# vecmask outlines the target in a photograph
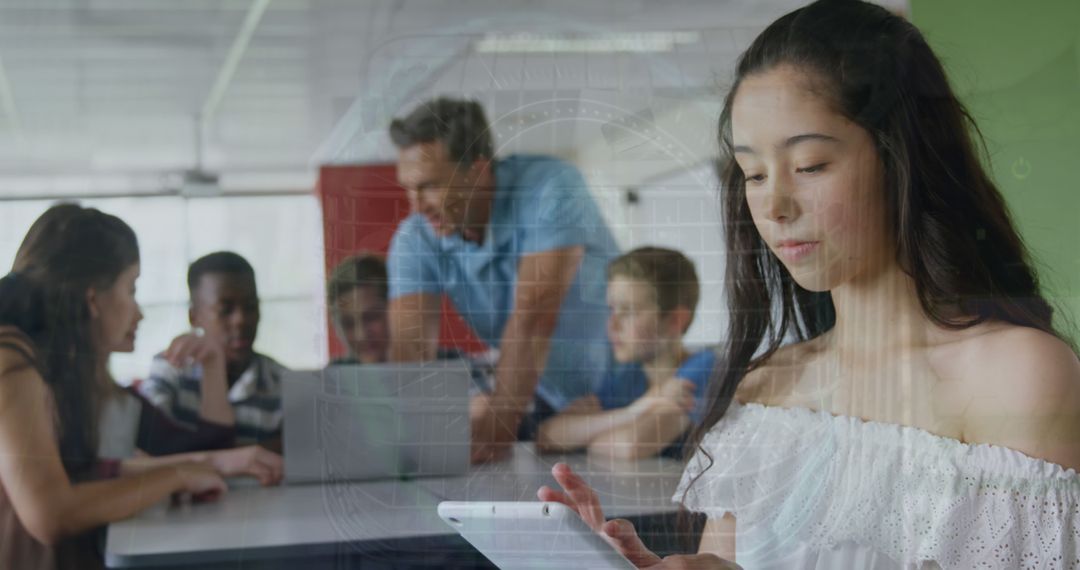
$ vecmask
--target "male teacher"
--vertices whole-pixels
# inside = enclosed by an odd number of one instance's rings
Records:
[[[481,105],[472,101],[439,98],[422,104],[409,115],[391,122],[390,135],[398,150],[398,182],[406,189],[412,212],[397,228],[389,252],[391,359],[398,361],[434,360],[439,334],[441,298],[444,293],[481,339],[499,351],[492,392],[474,398],[471,405],[472,457],[474,463],[502,457],[521,432],[523,437],[543,417],[562,410],[572,400],[591,392],[607,363],[605,277],[607,262],[618,253],[616,244],[576,167],[552,157],[516,155],[495,158],[491,133]]]

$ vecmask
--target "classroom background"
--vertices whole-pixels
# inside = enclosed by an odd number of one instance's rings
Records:
[[[703,2],[470,0],[461,2],[304,0],[205,1],[89,0],[5,1],[0,4],[0,259],[9,261],[32,220],[57,200],[75,200],[124,218],[137,231],[143,255],[138,297],[146,314],[134,353],[114,356],[111,367],[121,383],[145,376],[153,354],[187,326],[184,272],[188,262],[212,250],[233,249],[250,259],[258,275],[263,319],[256,347],[295,369],[321,366],[338,350],[327,327],[322,282],[327,264],[357,250],[381,250],[389,239],[388,216],[357,221],[353,207],[382,215],[394,211],[393,150],[385,131],[389,119],[439,93],[473,97],[487,107],[499,155],[532,151],[564,157],[582,169],[622,249],[652,243],[686,251],[699,269],[704,294],[687,343],[716,343],[725,329],[722,244],[716,194],[714,121],[737,55],[764,25],[803,1]],[[1080,144],[1080,2],[1045,0],[1037,7],[1008,0],[886,0],[880,3],[909,17],[927,36],[985,134],[994,173],[1042,272],[1044,289],[1075,322],[1080,315],[1079,195],[1072,169]],[[459,325],[444,332],[450,342],[473,346]]]

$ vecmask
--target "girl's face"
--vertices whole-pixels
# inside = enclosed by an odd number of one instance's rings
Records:
[[[813,90],[813,77],[784,64],[766,72],[744,77],[732,103],[732,135],[736,160],[746,179],[746,198],[755,226],[772,252],[780,259],[800,286],[811,291],[829,291],[842,284],[870,278],[895,257],[886,228],[883,167],[869,132],[835,111],[825,97]]]
[[[133,352],[137,327],[143,316],[139,306],[135,299],[135,282],[140,272],[140,265],[136,262],[120,274],[110,288],[102,290],[94,290],[90,295],[90,308],[96,334],[102,348],[109,352]]]

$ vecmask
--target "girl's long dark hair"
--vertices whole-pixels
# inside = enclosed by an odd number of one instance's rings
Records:
[[[857,0],[820,0],[780,18],[759,35],[738,61],[734,84],[726,97],[719,123],[721,198],[728,255],[725,285],[731,321],[711,385],[710,407],[692,442],[697,443],[724,416],[744,375],[771,356],[785,339],[808,340],[830,330],[836,322],[831,294],[810,292],[797,285],[781,262],[770,252],[753,223],[746,201],[744,175],[733,158],[731,119],[733,101],[742,79],[786,64],[807,73],[835,109],[870,133],[885,170],[886,225],[896,244],[898,265],[913,279],[919,301],[926,316],[940,326],[960,330],[992,319],[1053,333],[1051,305],[1041,296],[1037,277],[999,191],[983,167],[975,141],[982,138],[973,120],[951,89],[942,65],[913,24],[881,7]]]
[[[26,354],[11,333],[0,337],[0,344],[23,353],[29,365],[38,369],[53,394],[61,458],[69,475],[76,479],[84,478],[97,456],[98,439],[97,420],[101,404],[111,388],[109,378],[100,374],[106,363],[100,362],[99,350],[94,341],[87,298],[88,289],[105,290],[112,286],[120,274],[139,260],[136,236],[130,227],[117,217],[73,204],[61,204],[52,207],[34,222],[19,249],[11,273],[0,280],[0,325],[13,326],[30,340],[34,353]]]

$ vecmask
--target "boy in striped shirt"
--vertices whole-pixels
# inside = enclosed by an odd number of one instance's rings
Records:
[[[154,358],[149,378],[140,384],[139,391],[147,399],[179,423],[193,425],[200,419],[222,425],[235,427],[235,445],[261,444],[272,449],[280,449],[281,412],[281,380],[286,369],[271,358],[255,352],[253,348],[260,317],[259,302],[253,268],[244,258],[234,252],[215,252],[198,259],[188,269],[188,284],[191,302],[188,317],[197,334],[181,336],[165,351]]]

